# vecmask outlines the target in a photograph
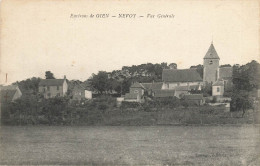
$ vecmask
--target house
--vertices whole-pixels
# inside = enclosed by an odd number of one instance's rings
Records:
[[[44,98],[49,99],[47,98],[52,98],[58,96],[65,96],[68,90],[68,82],[66,78],[66,76],[64,76],[64,79],[44,79],[40,81],[39,86],[39,93],[43,94]]]
[[[147,92],[147,95],[150,96],[154,96],[154,91],[159,90],[163,89],[162,88],[163,82],[153,82],[151,83],[141,83],[145,89],[145,92]]]
[[[188,94],[190,95],[185,95],[184,98],[185,100],[192,104],[199,105],[203,105],[205,101],[202,94]]]
[[[140,83],[136,83],[138,82],[134,83],[134,84],[130,86],[130,92],[125,94],[125,96],[124,101],[135,102],[141,102],[141,100],[143,97],[145,91],[145,87]]]
[[[181,98],[185,95],[190,94],[190,87],[188,86],[176,86],[174,90],[175,90],[175,97],[180,98]]]
[[[132,94],[136,93],[134,94],[139,94],[140,98],[141,97],[144,95],[145,87],[140,83],[136,83],[138,82],[134,83],[134,84],[130,86],[130,93]]]
[[[75,100],[88,99],[92,99],[92,92],[89,88],[84,86],[84,85],[77,82],[75,82],[75,83],[72,90],[72,99]]]
[[[203,80],[200,75],[197,71],[196,69],[164,69],[162,73],[162,77],[163,83],[162,89],[174,89],[178,86],[186,86],[203,85]]]
[[[10,102],[14,101],[22,96],[22,93],[18,86],[19,85],[10,85],[8,86],[4,86],[0,87],[0,102],[3,103]]]
[[[217,80],[212,86],[212,96],[215,96],[222,97],[224,93],[224,81],[222,80]]]

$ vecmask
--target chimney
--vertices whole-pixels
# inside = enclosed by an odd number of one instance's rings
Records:
[[[66,75],[64,75],[64,80],[66,80]]]

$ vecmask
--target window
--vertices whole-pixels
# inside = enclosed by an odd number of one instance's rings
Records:
[[[134,93],[139,93],[138,90],[134,90]]]
[[[213,61],[211,60],[210,59],[209,64],[213,64]]]
[[[218,88],[217,86],[217,92],[221,91],[220,90],[219,86]]]
[[[57,90],[59,90],[59,86],[57,86]]]
[[[50,87],[48,85],[47,88],[48,92],[50,89]]]
[[[48,97],[52,96],[50,95],[52,94],[48,93]]]

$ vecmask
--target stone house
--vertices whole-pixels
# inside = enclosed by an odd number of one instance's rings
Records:
[[[141,102],[142,97],[143,98],[145,90],[145,88],[141,83],[137,83],[138,82],[134,83],[134,84],[130,86],[130,90],[129,93],[126,93],[124,99],[125,101],[136,102]]]
[[[52,98],[58,96],[65,96],[68,90],[68,82],[66,78],[66,76],[64,76],[64,79],[42,79],[39,84],[39,93],[43,95],[45,99]]]

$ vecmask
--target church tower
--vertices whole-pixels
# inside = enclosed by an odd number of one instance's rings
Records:
[[[211,83],[215,83],[213,82],[217,81],[218,77],[219,61],[220,59],[214,47],[213,43],[212,42],[206,54],[203,59],[204,59],[204,63],[203,64],[204,68],[203,77],[203,82],[206,83],[204,82]]]

